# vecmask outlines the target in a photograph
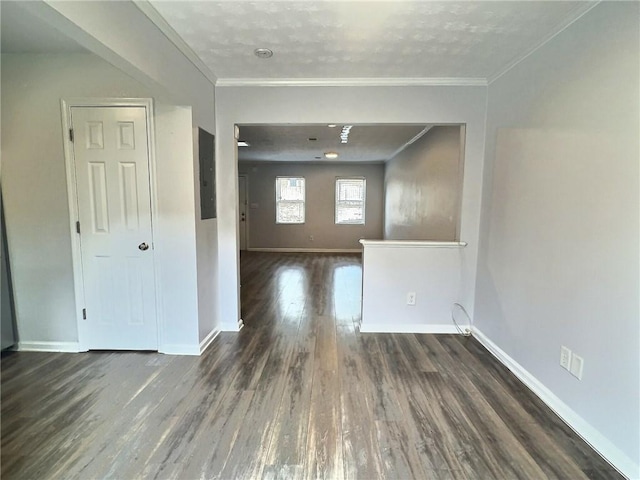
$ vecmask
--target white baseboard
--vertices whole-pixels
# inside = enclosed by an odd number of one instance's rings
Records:
[[[172,355],[189,355],[198,356],[201,354],[200,345],[196,344],[195,345],[179,344],[165,344],[158,349],[159,353],[167,354]]]
[[[17,346],[17,351],[27,351],[50,352],[58,352],[77,353],[81,351],[78,342],[40,342],[36,341],[32,342],[25,341],[27,342],[19,342]]]
[[[363,252],[361,248],[351,249],[337,249],[315,248],[248,248],[247,251],[262,252],[269,252],[292,253],[359,253]]]
[[[385,324],[367,324],[363,322],[360,325],[360,333],[415,333],[438,334],[459,334],[454,325],[436,325],[414,324],[395,324],[391,323]]]
[[[242,319],[239,319],[236,324],[232,324],[228,323],[220,325],[220,330],[224,332],[238,332],[244,327],[244,323]]]
[[[210,345],[220,332],[220,330],[219,329],[215,329],[209,333],[200,343],[200,354],[204,353],[204,352]]]
[[[610,464],[623,475],[630,479],[640,479],[640,465],[638,465],[616,446],[560,399],[540,381],[525,369],[479,330],[473,327],[473,336],[495,357],[503,364],[565,422],[575,432]]]

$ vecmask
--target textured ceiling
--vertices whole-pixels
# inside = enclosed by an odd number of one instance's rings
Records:
[[[175,1],[151,0],[152,4],[164,18],[218,78],[262,78],[267,79],[288,78],[487,78],[499,72],[585,11],[589,4],[584,2],[540,1],[427,1],[421,0],[367,1],[245,1]],[[252,52],[259,47],[271,48],[275,53],[271,59],[258,59]]]
[[[1,19],[0,34],[0,45],[2,53],[68,53],[87,52],[84,48],[45,22],[27,12],[20,6],[20,2],[1,0],[0,5],[0,15]]]
[[[249,125],[240,127],[240,140],[248,142],[250,147],[239,147],[238,156],[240,161],[267,161],[326,162],[324,152],[339,152],[338,162],[378,162],[385,161],[427,127],[423,125],[354,125],[350,130],[347,143],[342,145],[340,137],[343,125],[339,125],[333,128],[323,125]],[[317,140],[308,140],[313,137]]]

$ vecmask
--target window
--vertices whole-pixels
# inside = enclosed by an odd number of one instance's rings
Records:
[[[305,222],[305,179],[301,177],[276,177],[276,223],[281,224],[300,224]]]
[[[366,187],[366,182],[364,178],[338,178],[336,181],[335,221],[336,224],[365,224],[365,209]]]

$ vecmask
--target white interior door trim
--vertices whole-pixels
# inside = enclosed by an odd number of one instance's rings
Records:
[[[76,231],[76,223],[79,218],[79,214],[77,202],[77,187],[72,143],[70,138],[71,118],[71,107],[144,107],[146,113],[148,150],[149,154],[149,168],[153,243],[158,241],[157,223],[158,215],[157,176],[155,148],[155,131],[153,105],[153,99],[147,98],[62,98],[61,103],[63,134],[63,144],[66,174],[69,211],[73,270],[74,275],[75,305],[78,335],[78,352],[88,351],[86,339],[86,322],[83,317],[84,300],[85,296],[82,267],[82,260],[80,238]],[[160,280],[159,262],[155,254],[156,249],[152,248],[154,268],[156,314],[157,330],[157,344],[160,352],[162,350],[164,335],[162,317],[162,302],[157,293]]]

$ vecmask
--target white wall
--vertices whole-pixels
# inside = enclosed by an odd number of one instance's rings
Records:
[[[361,332],[449,333],[458,333],[451,319],[451,314],[454,303],[461,303],[462,275],[468,268],[465,247],[447,247],[426,242],[399,242],[389,241],[371,242],[365,241],[363,260],[363,287]],[[407,297],[410,291],[415,294],[415,305],[407,305]],[[463,318],[461,328],[467,326]]]
[[[22,344],[72,344],[78,341],[72,269],[70,222],[68,207],[60,105],[60,98],[95,97],[150,97],[150,90],[93,54],[44,55],[23,54],[19,55],[2,55],[2,184],[5,201],[8,239],[11,256],[18,327]],[[192,354],[198,347],[198,319],[196,290],[195,214],[191,128],[192,120],[190,109],[156,105],[158,201],[157,236],[154,240],[162,284],[157,287],[163,303],[161,315],[161,345],[190,345]]]
[[[17,321],[21,342],[78,342],[77,334],[71,253],[71,242],[61,120],[60,97],[106,97],[110,96],[147,97],[149,93],[145,87],[93,55],[87,54],[64,55],[3,55],[1,60],[2,158],[2,185],[6,211],[7,230],[11,259]]]
[[[220,280],[220,317],[223,328],[233,330],[239,317],[238,272],[237,177],[238,173],[234,135],[234,124],[305,123],[309,124],[320,123],[352,124],[363,123],[446,123],[467,125],[466,157],[462,209],[461,239],[470,243],[466,251],[468,259],[466,270],[462,272],[464,293],[460,296],[472,315],[473,293],[480,211],[482,168],[484,152],[484,128],[486,97],[486,88],[473,86],[377,87],[333,87],[293,86],[289,87],[216,87],[217,131],[218,233]]]
[[[277,248],[360,249],[359,238],[379,239],[382,237],[383,205],[383,186],[384,164],[315,164],[288,162],[276,163],[260,163],[240,162],[239,172],[248,175],[248,190],[250,207],[247,211],[249,227],[248,248]],[[306,198],[306,208],[305,223],[300,225],[284,225],[275,223],[275,180],[277,176],[300,176],[305,178]],[[351,177],[366,177],[365,225],[335,225],[335,177]]]
[[[463,163],[462,159],[461,126],[434,126],[423,136],[386,163],[385,174],[385,213],[384,238],[396,240],[413,240],[452,241],[457,240]]]
[[[214,87],[212,81],[194,66],[180,51],[132,1],[69,2],[52,0],[45,2],[21,2],[21,7],[44,20],[80,44],[147,86],[153,93],[156,100],[166,104],[191,106],[193,128],[201,127],[210,132],[215,132],[215,108]],[[216,245],[217,231],[217,219],[201,220],[199,201],[199,184],[197,170],[193,178],[196,207],[196,245],[200,340],[219,329],[217,310],[214,306],[218,277]],[[197,140],[193,150],[194,159],[198,159]]]
[[[475,327],[533,378],[540,391],[546,391],[553,407],[564,413],[587,439],[631,478],[640,478],[640,424],[639,205],[639,77],[640,3],[603,2],[489,86],[485,185],[481,245],[478,268]],[[584,375],[581,382],[559,366],[560,345],[567,346],[584,359]]]
[[[156,288],[162,307],[159,317],[161,322],[161,341],[159,346],[161,352],[183,354],[199,354],[198,264],[196,246],[196,207],[194,181],[194,162],[193,158],[192,113],[190,107],[180,107],[157,104],[155,114],[157,173],[157,188],[158,216],[154,230],[157,234],[158,240],[154,238],[156,261],[160,283]]]
[[[198,293],[199,343],[204,342],[220,331],[217,313],[218,283],[217,238],[217,218],[202,220],[200,196],[199,150],[198,139],[198,128],[193,128],[193,142],[194,184],[196,232],[197,273],[198,283]]]
[[[213,84],[179,50],[132,1],[112,1],[74,2],[50,0],[49,1],[21,2],[21,7],[44,20],[84,47],[133,77],[154,91],[162,101],[180,105],[192,105],[194,122],[212,133],[215,129]]]

